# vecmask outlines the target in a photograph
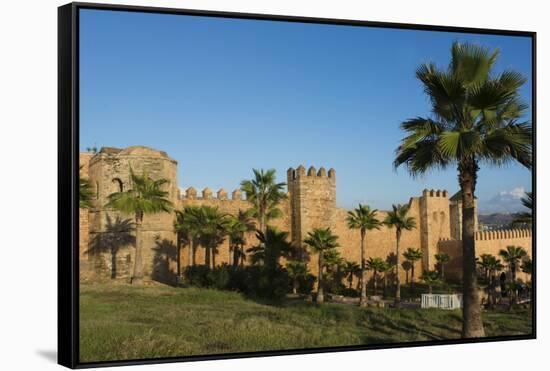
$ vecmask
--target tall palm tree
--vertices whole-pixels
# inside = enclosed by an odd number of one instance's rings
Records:
[[[415,262],[421,259],[422,259],[422,252],[418,249],[417,249],[410,247],[403,253],[403,257],[408,261],[411,263],[411,274],[410,287],[412,290],[414,283]]]
[[[368,205],[359,204],[358,208],[353,211],[349,211],[347,217],[347,224],[350,229],[357,229],[360,231],[361,241],[360,247],[361,255],[361,271],[360,282],[361,286],[360,303],[359,301],[360,306],[366,306],[367,302],[365,271],[365,237],[367,231],[380,228],[381,223],[376,217],[378,210],[371,210]]]
[[[143,220],[145,215],[171,211],[173,207],[172,203],[167,199],[168,193],[161,188],[169,182],[165,179],[154,180],[150,178],[147,171],[144,169],[141,175],[135,174],[130,166],[130,183],[127,191],[115,192],[108,196],[108,201],[105,207],[114,209],[119,211],[123,214],[134,215],[135,235],[135,244],[136,248],[135,255],[133,276],[130,283],[141,283],[143,279],[142,247],[140,237]]]
[[[347,277],[349,288],[352,289],[353,285],[353,280],[354,276],[358,276],[360,277],[361,272],[361,268],[359,264],[353,261],[346,261],[344,265],[344,271]]]
[[[374,295],[376,296],[378,293],[377,287],[378,275],[377,273],[384,272],[386,267],[386,263],[383,259],[378,257],[374,258],[373,259],[372,257],[367,260],[366,265],[368,269],[373,271],[373,277]]]
[[[444,253],[441,253],[435,254],[435,258],[439,266],[440,270],[440,272],[441,280],[444,281],[444,270],[445,264],[447,264],[450,260],[450,256],[446,253],[442,252]]]
[[[231,249],[233,253],[233,266],[244,265],[245,256],[244,247],[246,243],[245,233],[255,230],[255,224],[250,215],[250,211],[239,210],[236,216],[230,216],[227,227],[227,231],[229,236],[230,254],[231,256]]]
[[[286,263],[286,267],[287,271],[292,282],[292,290],[293,294],[297,294],[299,284],[299,280],[306,277],[308,273],[308,268],[306,262],[293,260]]]
[[[413,266],[411,262],[407,260],[405,260],[405,261],[401,263],[401,267],[405,270],[406,278],[406,284],[410,284],[409,273],[409,272],[412,268],[412,266]]]
[[[495,292],[497,283],[496,274],[504,269],[504,267],[499,259],[492,255],[484,254],[486,256],[481,260],[485,263],[482,264],[486,267],[488,274],[488,305],[489,309],[493,308],[496,302],[496,297]]]
[[[196,218],[200,230],[199,235],[199,240],[201,244],[205,249],[205,265],[212,268],[215,268],[217,251],[218,246],[224,242],[227,232],[229,221],[228,215],[221,212],[218,207],[204,206],[204,205],[199,208]]]
[[[272,227],[267,227],[265,234],[260,231],[257,232],[256,237],[260,243],[256,246],[252,247],[246,251],[251,254],[251,263],[257,265],[262,265],[267,268],[273,270],[279,267],[281,258],[287,258],[291,256],[293,248],[292,244],[289,241],[289,232],[279,231]]]
[[[192,266],[195,264],[194,257],[195,246],[194,245],[195,241],[198,237],[200,232],[199,217],[201,211],[199,206],[189,206],[181,210],[176,210],[176,218],[174,222],[174,229],[177,234],[177,273],[178,277],[181,276],[181,266],[180,262],[181,252],[181,245],[184,243],[188,244],[189,248],[188,253],[188,266]]]
[[[525,226],[532,227],[533,200],[533,196],[532,192],[526,192],[524,197],[521,200],[523,206],[530,210],[529,211],[520,213],[514,220],[513,223],[514,226]]]
[[[428,284],[428,294],[432,294],[433,290],[433,286],[438,284],[442,281],[440,281],[439,273],[435,270],[431,271],[424,270],[421,279],[427,286]]]
[[[414,217],[408,216],[409,209],[409,205],[392,205],[392,210],[388,212],[386,217],[383,223],[389,228],[395,228],[396,234],[396,260],[395,264],[396,272],[396,283],[395,306],[399,308],[401,299],[400,290],[400,277],[399,273],[400,267],[400,241],[403,230],[411,230],[417,227]]]
[[[407,134],[397,149],[394,167],[405,165],[414,177],[433,169],[444,169],[452,165],[457,166],[458,180],[462,197],[463,212],[462,218],[463,262],[463,319],[462,338],[483,337],[484,333],[477,283],[475,257],[475,209],[474,200],[479,164],[501,165],[515,160],[530,169],[532,165],[532,128],[529,122],[520,121],[528,106],[520,100],[519,88],[526,82],[525,78],[515,71],[506,71],[496,76],[492,71],[499,53],[477,45],[454,42],[451,49],[451,60],[447,68],[438,68],[432,63],[424,64],[417,69],[416,74],[431,102],[432,115],[428,117],[418,117],[402,122],[401,127]]]
[[[516,279],[517,271],[520,266],[521,261],[527,256],[526,250],[521,247],[512,245],[505,248],[507,249],[500,249],[499,254],[505,263],[507,263],[511,275],[510,286],[510,295],[511,293],[510,308],[511,308],[515,305],[517,300]]]
[[[268,171],[253,169],[254,179],[250,180],[243,180],[241,183],[241,189],[246,195],[247,200],[252,204],[252,215],[258,220],[259,226],[259,231],[265,234],[268,221],[281,216],[281,210],[277,208],[278,204],[287,197],[283,190],[287,183],[277,183],[274,169],[266,170]]]
[[[92,190],[89,180],[80,176],[79,179],[79,208],[86,209],[91,208],[92,206],[91,202],[93,193]],[[83,166],[80,166],[79,170],[82,170]]]
[[[330,228],[322,229],[324,228],[317,228],[308,233],[308,237],[304,241],[305,244],[311,248],[314,252],[318,253],[318,280],[317,303],[320,304],[324,303],[323,274],[324,263],[323,259],[326,252],[329,250],[337,248],[339,245],[337,241],[339,237],[333,234]]]

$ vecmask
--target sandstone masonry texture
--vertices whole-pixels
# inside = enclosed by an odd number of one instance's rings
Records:
[[[80,210],[80,263],[82,279],[111,276],[116,267],[115,278],[126,278],[131,275],[135,249],[130,242],[114,252],[103,242],[117,236],[116,227],[126,219],[133,220],[133,215],[121,215],[116,211],[105,208],[108,195],[116,191],[128,189],[130,167],[137,173],[147,170],[153,179],[165,178],[170,182],[165,187],[171,202],[179,209],[191,205],[203,205],[216,206],[223,212],[233,214],[251,207],[238,188],[231,191],[205,189],[198,191],[192,187],[183,192],[178,189],[177,163],[164,152],[141,146],[133,146],[125,149],[103,148],[96,154],[80,153],[81,176],[88,178],[94,191],[93,207],[88,210]],[[311,229],[330,227],[339,238],[339,250],[345,259],[360,262],[360,235],[358,230],[350,230],[346,224],[347,209],[336,207],[336,173],[334,169],[314,168],[307,169],[302,165],[287,170],[288,195],[279,206],[283,213],[282,217],[269,223],[280,230],[290,232],[290,240],[300,246]],[[422,249],[423,259],[415,266],[418,278],[422,269],[435,269],[435,253],[448,252],[452,260],[445,268],[446,276],[457,280],[461,278],[462,248],[460,237],[460,219],[462,211],[460,200],[449,196],[446,190],[424,190],[419,197],[411,197],[409,201],[410,215],[416,219],[417,228],[402,234],[402,251],[409,247]],[[175,281],[176,237],[173,229],[174,215],[166,213],[145,216],[142,231],[144,271],[149,278],[163,282]],[[485,253],[497,255],[499,250],[509,245],[523,246],[531,257],[532,239],[530,230],[511,230],[505,231],[476,233],[476,251],[478,255]],[[366,256],[385,258],[395,251],[395,230],[383,226],[378,230],[368,231],[366,238]],[[216,264],[231,263],[227,238],[218,248]],[[182,267],[189,264],[187,246],[183,246],[180,259]],[[194,257],[197,264],[204,264],[204,249],[198,248]],[[246,238],[248,247],[258,243],[254,233],[247,233]],[[310,259],[309,267],[313,274],[317,274],[316,257],[313,253]],[[387,212],[379,211],[377,217],[382,221]],[[401,271],[403,283],[406,272]]]

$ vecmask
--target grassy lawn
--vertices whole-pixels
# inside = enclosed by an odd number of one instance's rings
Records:
[[[280,307],[270,306],[249,300],[236,293],[194,288],[174,288],[167,286],[156,285],[137,287],[121,283],[95,284],[81,284],[80,309],[80,345],[82,362],[147,358],[302,348],[445,339],[460,337],[461,311],[360,308],[348,305],[328,304],[321,307],[310,303],[292,302]],[[488,336],[525,334],[531,333],[531,317],[527,310],[511,313],[484,313],[485,330]]]

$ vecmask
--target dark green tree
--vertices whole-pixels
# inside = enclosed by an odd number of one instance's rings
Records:
[[[528,106],[520,98],[520,89],[527,80],[518,72],[507,70],[496,76],[492,71],[499,53],[478,45],[454,42],[451,49],[451,60],[447,68],[439,68],[433,63],[423,64],[416,70],[416,75],[423,85],[425,93],[431,101],[432,115],[428,117],[417,117],[403,122],[400,127],[407,133],[398,148],[394,163],[395,167],[405,165],[413,176],[418,176],[434,169],[444,169],[452,165],[457,166],[458,180],[462,197],[463,213],[462,218],[463,264],[463,321],[462,338],[481,337],[485,335],[482,322],[480,300],[477,285],[475,255],[475,210],[474,199],[478,173],[480,164],[499,165],[516,161],[530,169],[532,165],[532,128],[529,122],[521,121]]]

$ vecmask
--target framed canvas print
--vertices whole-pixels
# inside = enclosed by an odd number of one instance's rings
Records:
[[[59,7],[59,363],[71,368],[466,343],[535,338],[536,261],[535,160],[535,32],[484,29],[78,3]]]

